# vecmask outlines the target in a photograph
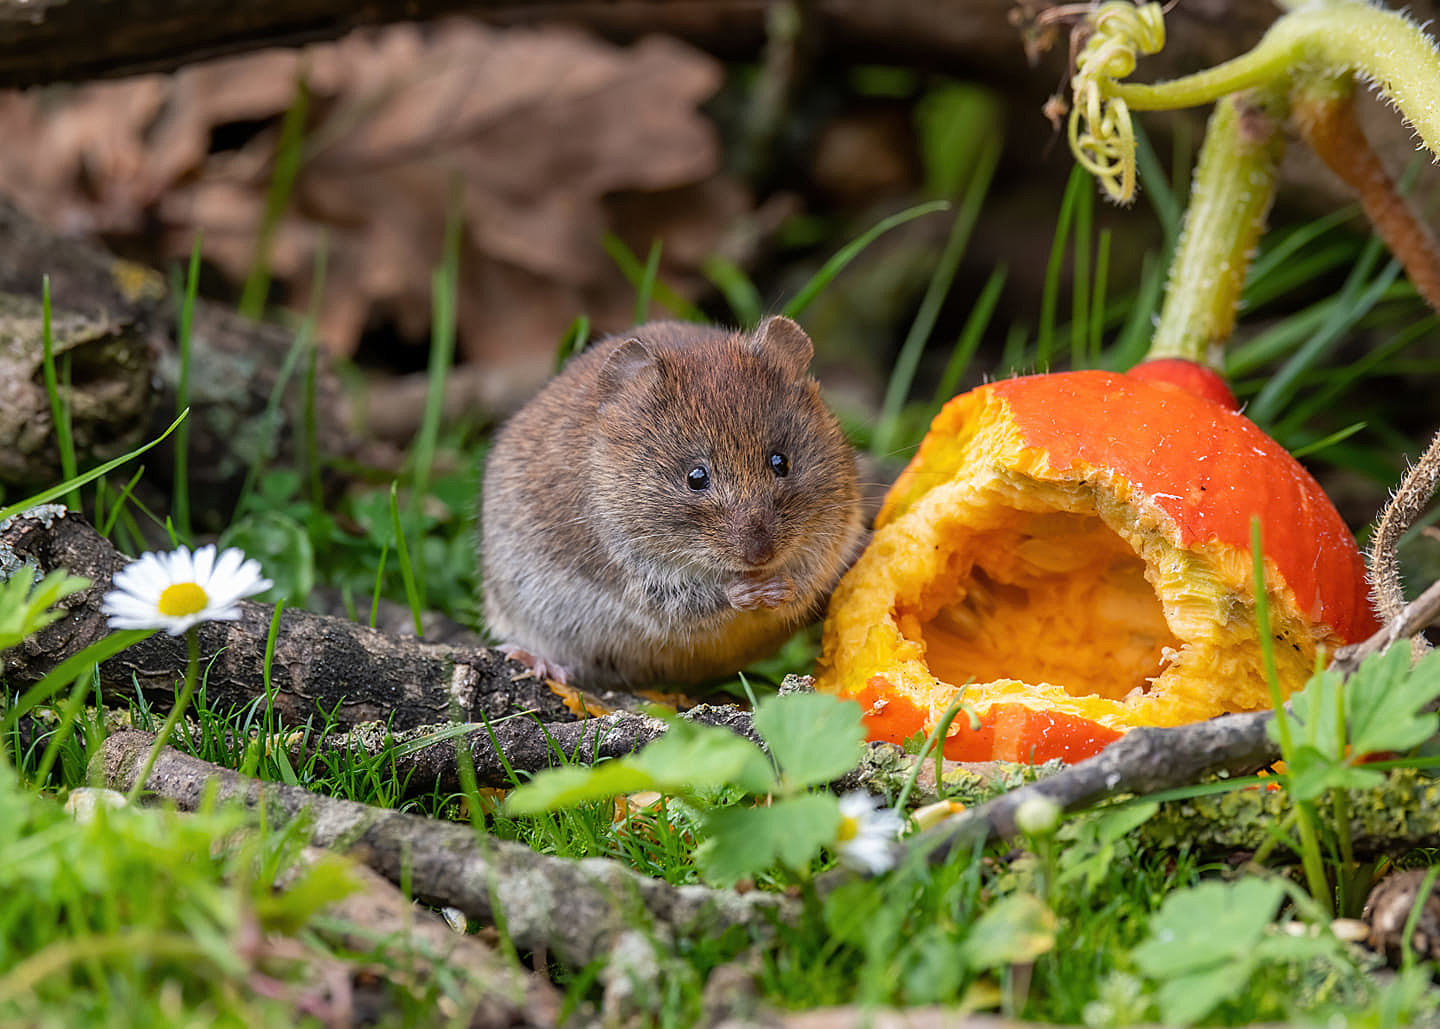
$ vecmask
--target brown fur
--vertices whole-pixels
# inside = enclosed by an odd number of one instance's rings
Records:
[[[538,667],[591,686],[700,681],[729,673],[777,648],[796,628],[815,618],[857,549],[862,530],[854,456],[807,370],[812,350],[808,336],[788,318],[770,318],[751,335],[677,322],[651,323],[599,342],[577,357],[502,429],[493,444],[485,470],[481,555],[487,625],[503,644],[532,656]],[[699,465],[709,470],[709,488],[694,492],[686,476]],[[789,474],[777,476],[769,455],[784,454]]]

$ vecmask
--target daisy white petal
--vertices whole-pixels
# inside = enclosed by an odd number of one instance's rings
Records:
[[[156,598],[171,580],[165,566],[154,553],[146,553],[138,560],[125,567],[115,574],[113,582],[117,588],[136,595],[153,593]]]
[[[834,848],[842,862],[876,875],[893,868],[896,858],[894,843],[905,823],[897,811],[881,806],[879,799],[859,791],[842,796],[839,802],[841,822]]]
[[[216,548],[212,543],[195,551],[193,557],[193,581],[203,588],[208,587],[214,570]]]
[[[182,545],[167,554],[157,555],[164,568],[166,576],[171,584],[179,582],[196,582],[195,565],[192,553],[187,546]]]
[[[235,547],[231,547],[220,553],[212,574],[213,579],[222,580],[233,579],[247,562],[242,551]],[[256,570],[258,573],[258,563],[253,560],[247,563],[256,564]]]
[[[247,560],[239,549],[229,548],[217,560],[215,546],[208,545],[194,552],[183,546],[169,553],[148,553],[116,573],[101,606],[113,629],[162,629],[176,636],[202,621],[233,620],[240,618],[239,600],[267,590],[273,584],[262,576],[259,562]]]

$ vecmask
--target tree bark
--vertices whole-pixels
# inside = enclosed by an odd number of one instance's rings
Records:
[[[180,368],[177,323],[179,305],[158,273],[115,257],[99,247],[53,233],[0,197],[0,439],[15,442],[0,458],[0,480],[24,493],[61,479],[48,397],[39,373],[42,348],[40,301],[45,276],[49,280],[57,355],[71,354],[72,385],[60,391],[70,404],[78,462],[82,468],[109,459],[158,434],[176,417]],[[308,386],[301,361],[283,385],[279,375],[295,342],[293,333],[279,326],[245,319],[224,305],[197,299],[192,316],[188,475],[193,517],[199,527],[216,531],[228,523],[248,472],[255,462],[303,466],[307,450],[304,430]],[[352,430],[340,382],[319,354],[313,401],[317,452],[381,467],[401,464],[393,449],[360,441]],[[147,456],[146,488],[168,489],[174,464],[173,437]],[[281,386],[278,405],[269,409],[276,386]]]
[[[266,698],[264,660],[272,606],[242,601],[239,621],[203,623],[200,632],[206,703],[220,712],[248,707],[265,697],[283,725],[328,724],[341,728],[377,721],[399,729],[533,712],[544,721],[574,719],[565,696],[557,693],[496,650],[427,644],[412,637],[392,637],[342,619],[296,610],[284,611],[276,638],[270,681],[273,696]],[[53,505],[30,510],[0,525],[0,569],[28,560],[45,572],[58,568],[89,578],[93,585],[61,603],[68,615],[5,653],[6,680],[22,687],[35,683],[63,660],[110,633],[99,603],[126,559],[79,517]],[[99,665],[99,692],[106,703],[122,705],[135,698],[137,685],[147,704],[168,710],[187,661],[184,639],[158,633]]]

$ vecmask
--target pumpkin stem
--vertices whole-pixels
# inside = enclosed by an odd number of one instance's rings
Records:
[[[1287,111],[1285,98],[1277,92],[1256,90],[1223,98],[1210,118],[1196,170],[1184,225],[1167,284],[1163,306],[1147,358],[1183,358],[1211,367],[1219,364],[1221,349],[1234,329],[1235,315],[1252,253],[1263,230],[1276,187],[1277,168],[1284,149],[1283,123]]]

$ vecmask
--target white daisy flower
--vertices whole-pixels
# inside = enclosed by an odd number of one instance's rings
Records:
[[[112,629],[163,629],[175,637],[201,621],[235,620],[240,617],[239,601],[270,588],[273,582],[262,577],[259,563],[236,548],[228,548],[216,558],[216,548],[212,543],[193,552],[183,545],[170,553],[146,553],[113,576],[113,589],[103,598],[102,611],[109,616],[108,623]]]
[[[841,821],[834,848],[842,862],[872,875],[881,874],[894,866],[897,856],[896,849],[893,845],[904,825],[902,817],[894,809],[881,806],[881,800],[862,791],[854,791],[839,798]]]

